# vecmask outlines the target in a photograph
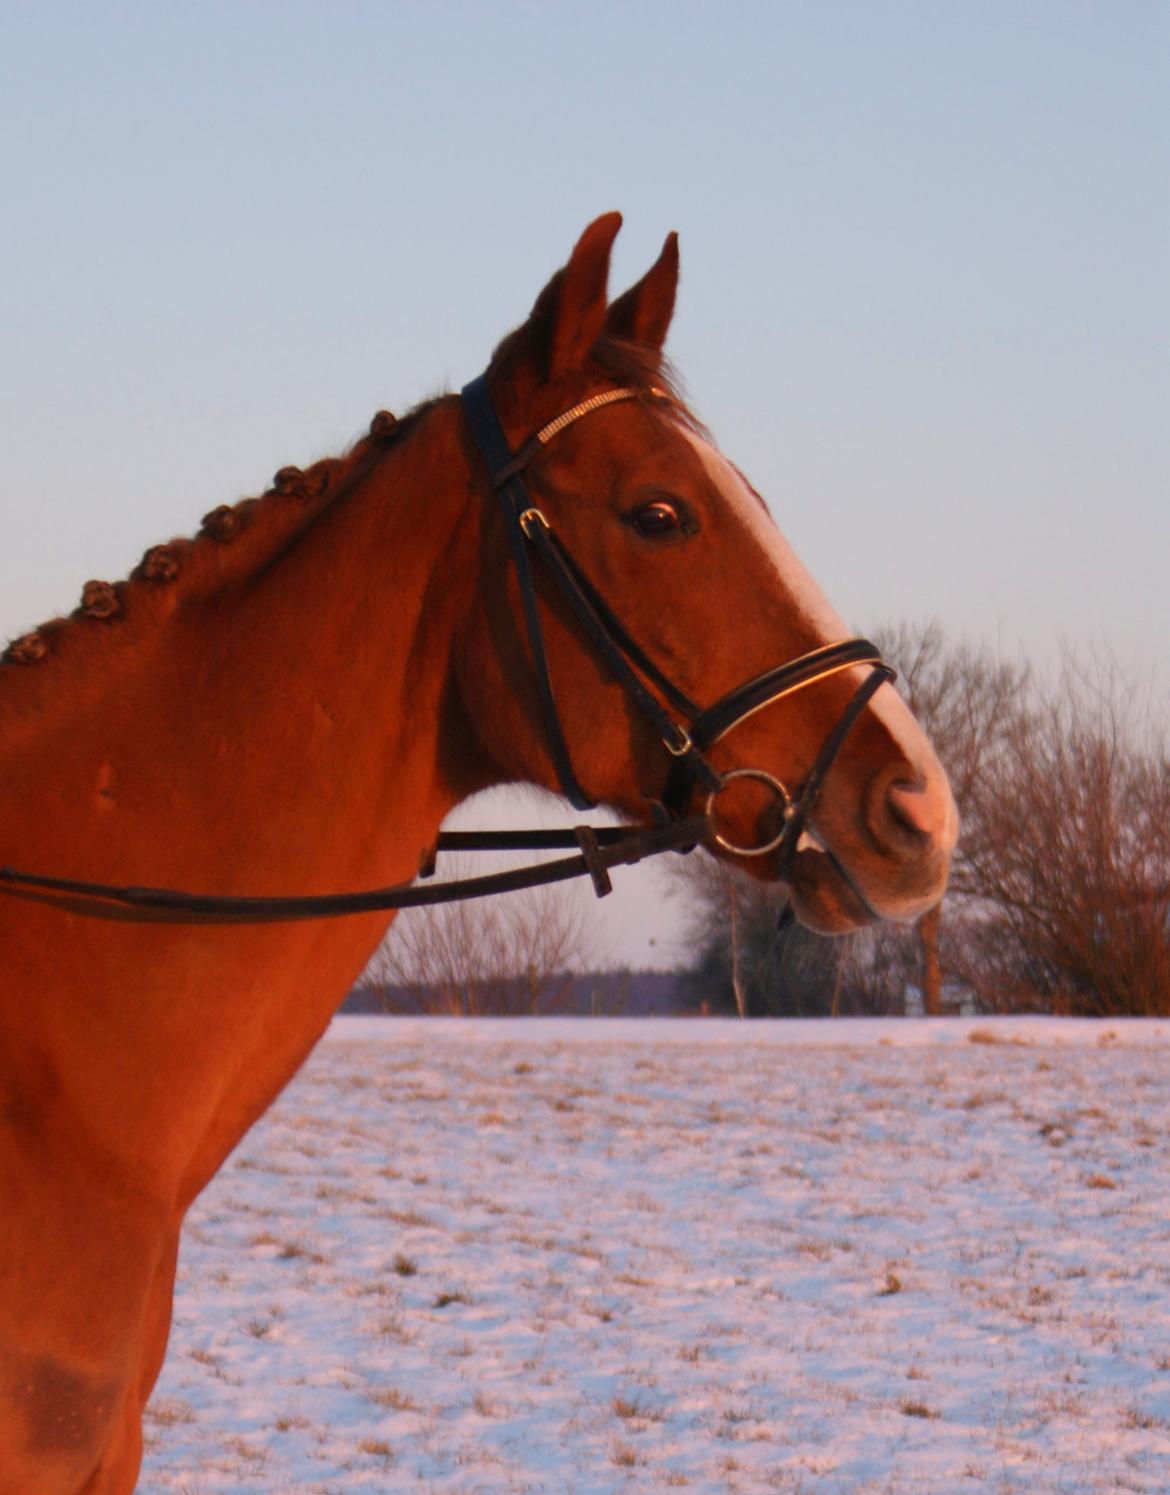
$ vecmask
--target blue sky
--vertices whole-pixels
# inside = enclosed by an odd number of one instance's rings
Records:
[[[954,632],[1049,658],[1062,642],[1108,644],[1129,670],[1155,671],[1170,625],[1165,579],[1170,559],[1170,7],[1162,3],[1015,3],[527,4],[28,4],[0,4],[0,169],[6,226],[0,242],[1,635],[71,608],[86,578],[123,576],[148,543],[192,530],[207,507],[263,488],[276,467],[338,449],[384,404],[398,409],[476,372],[593,215],[617,206],[627,215],[615,262],[615,290],[642,273],[669,227],[680,230],[684,279],[671,347],[699,411],[758,487],[833,601],[852,622],[937,615]]]

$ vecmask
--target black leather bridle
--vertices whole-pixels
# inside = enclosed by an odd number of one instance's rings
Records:
[[[557,707],[543,636],[532,555],[546,567],[590,643],[669,753],[671,768],[661,801],[651,800],[656,822],[639,828],[575,826],[571,831],[443,832],[421,862],[420,877],[430,877],[438,851],[578,849],[577,855],[552,862],[429,886],[414,884],[321,896],[225,896],[61,878],[0,866],[0,884],[72,898],[71,912],[94,912],[88,901],[111,902],[163,919],[245,922],[275,922],[329,917],[442,903],[589,876],[599,897],[611,891],[609,869],[712,839],[731,854],[747,857],[776,853],[779,878],[789,880],[799,840],[810,819],[826,775],[852,727],[878,688],[896,677],[873,644],[859,637],[828,645],[739,684],[706,709],[693,702],[643,651],[559,540],[545,514],[531,499],[523,474],[534,456],[567,425],[609,404],[638,398],[670,403],[662,392],[615,387],[565,410],[514,453],[497,419],[484,375],[465,386],[461,396],[467,421],[501,504],[516,572],[546,739],[561,791],[577,809],[593,807],[575,774]],[[715,743],[764,706],[829,676],[858,665],[870,665],[870,673],[851,696],[795,796],[773,775],[751,766],[719,772],[706,755]],[[719,832],[714,817],[715,800],[733,782],[747,778],[763,784],[778,798],[781,828],[769,841],[748,848],[731,843]],[[697,787],[706,791],[705,813],[684,819],[685,808]]]
[[[579,810],[594,805],[579,784],[560,720],[544,643],[530,551],[543,563],[600,658],[664,746],[673,763],[659,807],[661,820],[678,820],[697,786],[706,790],[706,812],[714,841],[733,854],[752,857],[777,852],[780,876],[786,880],[825,777],[857,719],[879,687],[897,677],[870,640],[855,638],[827,645],[733,687],[711,706],[702,709],[639,646],[557,537],[547,516],[532,500],[523,475],[531,460],[564,428],[601,407],[642,397],[667,405],[670,398],[658,390],[613,389],[579,403],[550,422],[513,453],[492,406],[485,374],[465,386],[461,396],[471,432],[500,499],[516,570],[547,742],[562,793]],[[772,775],[750,766],[720,773],[705,756],[713,745],[753,714],[786,695],[856,665],[870,665],[870,673],[850,698],[795,797]],[[779,800],[781,828],[771,839],[752,847],[735,846],[720,834],[713,819],[715,800],[732,782],[746,778],[763,783]],[[660,695],[683,720],[673,717]]]

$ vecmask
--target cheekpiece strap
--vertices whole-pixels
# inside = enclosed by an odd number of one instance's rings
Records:
[[[499,476],[511,463],[513,455],[490,399],[485,373],[464,387],[461,397],[471,433],[497,488],[508,534],[509,543],[519,585],[536,684],[549,752],[561,791],[574,807],[584,811],[594,805],[577,780],[557,709],[526,538],[521,523],[521,516],[530,506],[530,499],[519,470]]]

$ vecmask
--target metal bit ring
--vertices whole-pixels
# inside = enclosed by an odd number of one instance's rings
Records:
[[[747,857],[763,855],[776,850],[784,840],[794,807],[793,800],[784,786],[778,779],[764,771],[750,768],[729,771],[722,775],[720,784],[708,794],[705,809],[707,816],[711,821],[713,838],[718,845],[732,854]],[[732,843],[717,831],[712,813],[715,800],[735,779],[751,779],[762,783],[773,791],[783,806],[783,824],[777,835],[765,844],[752,847],[744,847]]]

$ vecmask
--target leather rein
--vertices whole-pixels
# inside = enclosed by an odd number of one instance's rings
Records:
[[[557,537],[546,515],[532,500],[522,474],[530,462],[561,430],[589,413],[616,402],[648,397],[634,388],[618,388],[593,396],[565,411],[514,452],[507,442],[488,393],[485,374],[468,384],[460,395],[470,429],[501,503],[516,573],[546,738],[561,791],[576,809],[593,807],[576,776],[558,712],[544,641],[531,556],[544,565],[602,661],[662,742],[672,761],[663,801],[651,801],[656,823],[633,828],[577,826],[570,830],[442,832],[420,864],[420,879],[431,877],[439,851],[576,849],[576,856],[434,885],[401,884],[379,889],[317,896],[225,896],[61,878],[0,866],[0,884],[84,900],[99,900],[173,919],[263,923],[315,919],[439,904],[530,888],[588,875],[599,898],[612,890],[609,870],[669,851],[685,851],[710,838],[733,855],[754,856],[777,852],[780,878],[788,881],[800,837],[809,821],[825,777],[854,724],[878,688],[896,676],[870,641],[856,638],[825,646],[736,686],[707,709],[699,706],[662,672],[632,638]],[[794,798],[776,777],[750,766],[719,773],[705,756],[712,746],[742,721],[781,697],[855,665],[870,665],[870,672],[847,703]],[[720,835],[714,816],[715,800],[731,783],[744,777],[763,784],[778,799],[782,829],[758,846],[737,846]],[[704,814],[684,818],[683,810],[695,787],[707,790]],[[653,685],[673,710],[673,716],[649,685]],[[669,399],[655,389],[648,398]]]

